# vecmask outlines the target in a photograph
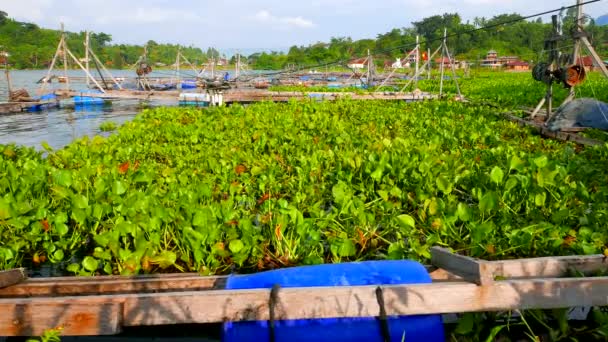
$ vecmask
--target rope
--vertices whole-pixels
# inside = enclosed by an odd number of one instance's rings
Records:
[[[378,286],[375,291],[377,300],[379,307],[379,317],[381,328],[382,337],[384,342],[390,342],[391,338],[390,337],[390,330],[389,326],[386,312],[384,299],[382,287]]]
[[[278,300],[279,291],[281,287],[279,284],[275,284],[272,288],[270,293],[269,304],[269,342],[276,342],[276,338],[275,325],[276,315],[275,311]]]

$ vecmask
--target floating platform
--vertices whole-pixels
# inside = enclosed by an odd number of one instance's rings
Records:
[[[545,126],[543,121],[544,115],[536,115],[540,120],[532,120],[515,116],[511,113],[503,113],[504,117],[511,121],[518,123],[521,127],[530,127],[542,136],[548,138],[563,141],[569,141],[586,146],[590,146],[603,145],[605,142],[598,140],[584,137],[577,134],[577,133],[590,129],[585,127],[575,127],[567,129],[563,129],[560,131],[551,131]],[[527,114],[531,114],[531,111],[526,111]]]
[[[364,93],[344,92],[285,92],[258,90],[229,90],[221,93],[223,103],[250,103],[263,101],[286,102],[292,99],[308,99],[312,98],[320,100],[336,100],[342,98],[349,98],[355,100],[382,100],[405,101],[416,101],[436,99],[440,96],[423,92],[417,93],[383,92]],[[180,97],[184,92],[178,91],[148,91],[126,90],[109,90],[104,93],[98,94],[94,94],[75,91],[58,90],[54,93],[61,98],[81,96],[94,97],[101,98],[107,100],[123,99],[144,100],[173,100],[178,101]],[[206,94],[206,91],[188,92],[192,97],[195,94]]]
[[[27,112],[37,111],[59,107],[58,102],[54,100],[46,101],[22,102],[14,102],[0,103],[0,114],[10,114],[14,113]]]
[[[454,254],[443,248],[432,247],[432,266],[425,267],[433,282],[428,284],[312,287],[294,287],[290,288],[225,290],[227,277],[221,276],[206,277],[195,274],[164,274],[129,277],[113,276],[43,278],[26,279],[25,270],[21,269],[0,272],[0,336],[33,336],[42,334],[46,329],[62,327],[62,335],[111,335],[120,333],[123,327],[270,320],[272,314],[275,320],[309,319],[347,317],[378,317],[383,311],[386,316],[418,315],[538,309],[603,306],[608,305],[608,276],[593,277],[595,273],[608,271],[608,259],[603,255],[550,257],[496,261],[487,261]],[[581,277],[570,277],[573,271],[580,272]],[[378,298],[379,291],[383,299],[382,304]],[[274,308],[270,296],[278,305]]]

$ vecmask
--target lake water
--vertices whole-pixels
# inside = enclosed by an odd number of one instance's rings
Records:
[[[28,146],[41,150],[41,142],[45,141],[54,148],[61,148],[75,139],[83,136],[104,135],[109,134],[100,131],[99,127],[103,122],[110,121],[121,124],[131,119],[145,107],[170,106],[178,105],[177,99],[142,103],[137,100],[127,100],[113,101],[102,106],[75,106],[70,98],[61,102],[61,108],[38,112],[0,115],[0,144],[14,143],[19,145]],[[25,88],[32,97],[40,95],[40,84],[35,83],[48,74],[46,70],[14,70],[10,73],[13,90]],[[80,70],[68,70],[68,77],[78,77],[79,81],[71,81],[70,88],[76,90],[88,88],[84,82],[85,73]],[[8,101],[8,91],[4,72],[0,73],[0,102]],[[125,77],[132,78],[136,76],[133,70],[111,70],[113,77]],[[159,70],[151,73],[149,78],[174,76],[174,72],[170,70]],[[54,80],[51,84],[47,84],[45,93],[67,86]],[[182,73],[183,79],[192,77],[196,74],[191,70]],[[63,70],[56,70],[52,73],[59,76],[63,75]]]

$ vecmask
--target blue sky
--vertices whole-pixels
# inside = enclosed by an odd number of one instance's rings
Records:
[[[169,42],[202,47],[214,46],[221,50],[262,48],[267,49],[283,49],[293,45],[306,45],[319,41],[327,41],[331,37],[349,36],[355,39],[370,38],[396,27],[409,27],[411,22],[432,15],[448,12],[459,12],[465,20],[480,16],[491,17],[497,14],[517,12],[526,15],[573,4],[575,0],[307,0],[303,1],[283,0],[61,0],[0,0],[0,8],[18,20],[34,22],[43,27],[58,28],[61,20],[69,31],[90,30],[112,34],[114,43],[134,43],[141,44],[151,39],[160,42]],[[586,6],[585,12],[595,17],[608,13],[608,0]]]

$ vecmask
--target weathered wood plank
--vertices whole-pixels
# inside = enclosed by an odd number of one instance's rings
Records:
[[[56,281],[52,278],[44,278],[44,281],[38,280],[27,281],[23,283],[0,290],[0,298],[29,297],[56,296],[75,296],[124,293],[151,293],[177,291],[198,291],[214,289],[221,289],[225,287],[226,277],[205,277],[197,275],[187,275],[183,276],[161,277],[140,277],[136,278],[130,277],[109,277],[97,280],[93,277],[86,278],[74,277],[70,280],[66,279]]]
[[[111,322],[122,320],[122,326],[155,325],[189,323],[204,323],[246,320],[267,320],[269,316],[268,307],[269,289],[250,290],[217,290],[198,292],[183,292],[152,294],[133,294],[102,296],[80,296],[76,297],[0,299],[0,310],[9,320],[0,320],[0,335],[36,331],[42,327],[53,327],[60,321],[66,324],[70,322],[64,311],[75,314],[87,308],[92,317],[114,318]],[[590,278],[540,279],[499,281],[483,286],[462,282],[431,284],[382,286],[388,315],[407,315],[511,310],[535,308],[541,309],[608,305],[608,277]],[[349,287],[286,288],[280,290],[278,296],[277,315],[278,319],[287,319],[376,316],[379,311],[374,285]],[[70,334],[82,331],[97,333],[111,331],[114,323],[101,328],[95,319],[88,320],[80,319],[83,323],[72,329]],[[19,325],[19,329],[13,328],[15,317],[21,317],[17,321],[28,323]],[[116,313],[116,307],[124,304],[123,311]],[[113,310],[111,315],[101,313],[109,308]],[[36,324],[34,329],[29,324]]]
[[[0,290],[7,287],[20,283],[27,278],[24,268],[18,268],[16,269],[8,270],[4,271],[0,271]]]
[[[492,270],[487,261],[476,259],[469,257],[455,254],[444,248],[438,247],[431,247],[431,260],[432,264],[453,274],[461,277],[465,280],[480,285],[492,284],[493,280]]]
[[[608,259],[604,255],[577,256],[540,257],[538,258],[520,259],[496,261],[489,261],[492,274],[496,276],[512,279],[521,278],[539,278],[546,277],[551,278],[568,276],[570,271],[575,270],[586,275],[591,275],[596,272],[608,270]]]
[[[572,141],[579,144],[589,146],[601,145],[605,143],[604,142],[597,140],[584,137],[576,134],[575,132],[579,131],[579,128],[573,128],[565,129],[561,131],[557,132],[553,132],[548,129],[541,124],[536,122],[530,121],[520,118],[508,113],[503,113],[504,116],[511,121],[516,122],[521,126],[525,126],[532,127],[532,129],[540,134],[545,137],[563,141]]]
[[[34,297],[95,295],[129,293],[138,293],[204,290],[223,289],[227,280],[227,276],[201,276],[195,273],[166,274],[131,276],[111,276],[31,278],[19,284],[0,290],[0,298]],[[426,266],[429,273],[434,282],[461,281],[461,278],[445,270],[430,266]]]
[[[422,100],[436,98],[438,96],[427,93],[416,94],[406,93],[393,93],[387,92],[367,93],[327,92],[322,93],[318,92],[283,92],[252,90],[248,91],[236,90],[230,90],[223,93],[223,99],[224,103],[239,102],[272,101],[281,102],[289,101],[291,99],[298,99],[321,98],[327,100],[335,100],[341,98],[351,98],[355,100]],[[71,91],[59,90],[54,93],[61,97],[85,96],[102,98],[110,100],[115,99],[138,99],[142,100],[157,99],[173,99],[177,101],[180,92],[176,91],[164,91],[108,90],[105,94],[84,93],[76,91]],[[191,93],[204,93],[204,90],[196,90]]]
[[[62,327],[61,335],[66,336],[109,335],[113,335],[121,332],[122,305],[114,303],[97,303],[93,305],[86,303],[79,303],[62,302],[58,303],[46,303],[42,305],[22,304],[18,305],[0,304],[0,336],[39,336],[46,330]]]

